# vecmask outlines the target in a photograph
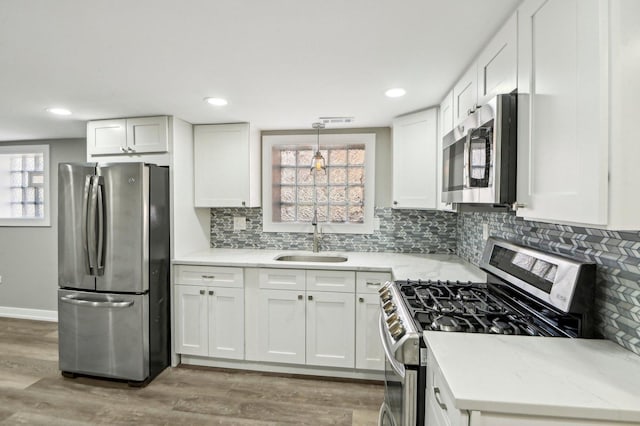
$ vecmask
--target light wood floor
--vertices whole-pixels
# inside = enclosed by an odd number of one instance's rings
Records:
[[[124,383],[85,378],[67,379],[61,376],[57,367],[57,323],[0,318],[0,425],[26,424],[31,425],[129,424],[146,425],[278,425],[285,424],[308,425],[376,425],[377,411],[383,399],[383,384],[312,379],[299,376],[289,377],[258,373],[190,367],[168,368],[144,389],[130,388]]]

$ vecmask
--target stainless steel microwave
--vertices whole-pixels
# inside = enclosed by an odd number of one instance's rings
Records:
[[[513,204],[516,200],[517,109],[517,95],[514,93],[498,95],[477,109],[443,138],[443,169],[442,201],[448,203]]]

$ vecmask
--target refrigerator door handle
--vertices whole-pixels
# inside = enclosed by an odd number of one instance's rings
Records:
[[[61,302],[67,303],[75,305],[92,307],[115,308],[126,308],[132,306],[134,303],[134,301],[95,301],[79,299],[72,296],[63,296],[59,298]]]
[[[104,207],[104,180],[102,176],[97,176],[97,185],[96,183],[97,191],[97,233],[98,231],[97,240],[97,275],[104,275],[104,259],[105,243],[104,238],[105,232]]]
[[[93,175],[86,175],[83,195],[82,230],[82,238],[84,245],[84,251],[86,256],[88,267],[88,275],[94,275],[95,264],[94,247],[96,247],[92,243],[95,232],[95,218],[92,221],[94,209],[92,209],[95,205],[91,200],[91,195],[93,192]]]

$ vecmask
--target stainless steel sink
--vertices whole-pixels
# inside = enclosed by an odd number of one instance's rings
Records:
[[[308,262],[316,262],[335,263],[344,262],[348,260],[347,256],[335,255],[280,255],[275,258],[276,261]]]

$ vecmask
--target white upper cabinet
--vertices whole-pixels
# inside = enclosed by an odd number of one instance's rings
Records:
[[[260,170],[251,170],[258,165],[251,162],[254,152],[250,138],[249,123],[238,123],[236,124],[208,125],[194,125],[194,167],[195,207],[253,207],[260,204],[252,195],[253,175],[260,175]]]
[[[517,88],[517,13],[514,13],[505,23],[501,29],[497,32],[478,57],[477,62],[477,91],[478,105],[483,105],[490,99],[498,94],[510,93]]]
[[[608,144],[607,13],[606,2],[598,0],[528,0],[523,3],[518,12],[519,43],[518,48],[518,151],[517,200],[522,207],[516,212],[519,216],[546,221],[573,222],[600,226],[608,224]]]
[[[393,208],[433,209],[437,207],[436,187],[437,183],[437,110],[434,108],[396,118],[393,122],[393,186]]]
[[[517,88],[517,14],[513,14],[509,19],[494,36],[485,47],[472,64],[453,87],[453,98],[452,102],[453,122],[449,130],[460,123],[495,95],[503,93],[509,93]]]
[[[90,121],[87,125],[87,155],[130,155],[167,152],[169,144],[168,139],[169,129],[167,116],[159,116],[155,117],[146,117]]]
[[[467,70],[455,85],[453,89],[453,103],[454,125],[456,125],[463,121],[469,115],[476,110],[478,103],[478,99],[477,80],[478,76],[477,69],[477,64],[475,61]]]

